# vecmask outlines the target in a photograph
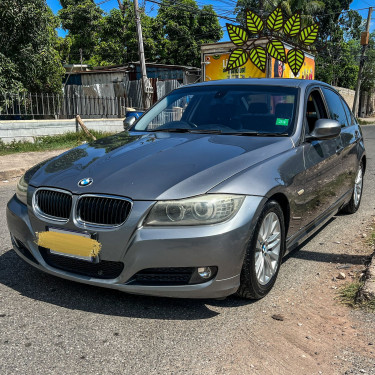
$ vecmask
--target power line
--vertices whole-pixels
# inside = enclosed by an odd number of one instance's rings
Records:
[[[235,18],[231,18],[217,14],[216,12],[214,13],[207,12],[203,10],[199,9],[198,8],[198,12],[196,8],[188,6],[188,5],[180,3],[177,1],[169,1],[169,0],[165,2],[167,3],[171,3],[168,5],[172,5],[181,10],[192,13],[190,12],[194,11],[197,15],[198,13],[208,15],[212,17],[215,17],[227,20],[234,22],[236,22]],[[156,4],[160,6],[166,6],[169,4],[162,3],[155,0],[145,0],[147,1]]]
[[[100,6],[101,5],[109,2],[113,0],[103,0],[100,2],[95,4],[98,6]]]

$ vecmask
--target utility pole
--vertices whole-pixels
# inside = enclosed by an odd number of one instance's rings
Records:
[[[149,109],[150,105],[149,93],[151,93],[151,88],[147,77],[145,60],[144,51],[142,31],[141,24],[139,8],[138,0],[134,0],[134,8],[136,25],[138,41],[138,50],[140,62],[141,76],[142,74],[143,105],[144,109]]]
[[[354,116],[358,117],[359,105],[359,101],[361,82],[364,65],[365,59],[365,53],[368,46],[369,41],[369,37],[371,18],[373,8],[371,7],[370,7],[368,12],[368,16],[366,26],[366,32],[362,33],[361,38],[362,51],[361,52],[359,68],[357,82],[355,90],[355,93],[353,107],[353,112]]]

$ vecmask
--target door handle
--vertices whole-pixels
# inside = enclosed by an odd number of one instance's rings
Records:
[[[338,155],[343,151],[344,147],[339,145],[338,145],[336,149],[336,154],[338,154]]]

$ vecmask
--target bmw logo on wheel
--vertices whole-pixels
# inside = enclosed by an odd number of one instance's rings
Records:
[[[91,185],[93,183],[93,179],[90,177],[82,179],[78,182],[78,186],[83,187],[85,187]]]

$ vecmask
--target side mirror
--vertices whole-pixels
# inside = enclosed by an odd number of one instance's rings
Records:
[[[316,121],[313,131],[310,134],[310,135],[306,137],[306,140],[318,140],[331,139],[335,138],[340,135],[341,131],[341,126],[339,122],[335,120],[327,119],[320,119]]]
[[[128,130],[135,122],[136,121],[136,117],[134,116],[129,116],[126,118],[125,119],[123,123],[124,125],[124,130]]]

